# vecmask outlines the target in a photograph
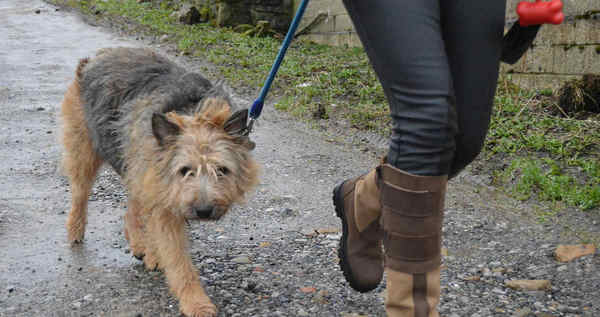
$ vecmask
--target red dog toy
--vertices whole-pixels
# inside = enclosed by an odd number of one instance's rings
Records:
[[[563,3],[559,0],[544,1],[540,0],[536,0],[536,2],[520,2],[517,7],[517,13],[519,16],[519,22],[521,26],[539,25],[548,23],[553,24],[561,24],[564,19],[564,15],[562,11]]]

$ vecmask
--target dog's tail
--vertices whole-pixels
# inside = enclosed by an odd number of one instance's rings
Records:
[[[76,73],[75,81],[78,83],[79,83],[82,77],[83,71],[85,67],[88,63],[90,59],[88,58],[83,58],[81,59],[80,59],[75,73]]]

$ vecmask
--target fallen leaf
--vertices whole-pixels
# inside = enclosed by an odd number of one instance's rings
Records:
[[[527,290],[532,291],[543,290],[547,290],[551,288],[551,284],[549,280],[510,280],[504,284],[508,287],[517,290]]]
[[[581,245],[559,245],[555,252],[555,258],[560,262],[569,262],[577,258],[582,257],[587,255],[591,255],[595,253],[595,246],[592,244],[583,244]]]

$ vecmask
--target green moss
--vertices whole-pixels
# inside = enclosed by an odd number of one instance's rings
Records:
[[[594,18],[595,16],[600,14],[600,10],[589,10],[580,15],[576,15],[575,18],[577,20],[588,20]]]

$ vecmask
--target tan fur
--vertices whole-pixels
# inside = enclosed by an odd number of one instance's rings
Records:
[[[219,217],[227,212],[232,204],[242,202],[245,194],[258,184],[258,165],[248,154],[247,144],[224,132],[222,125],[232,113],[226,100],[211,98],[206,101],[203,112],[192,115],[181,115],[170,112],[166,117],[180,128],[181,132],[172,143],[162,147],[146,132],[139,121],[130,127],[131,146],[125,150],[125,161],[127,169],[124,179],[129,195],[127,211],[125,215],[125,234],[133,254],[144,258],[145,268],[163,270],[171,291],[179,300],[181,312],[187,316],[215,316],[217,310],[204,291],[195,268],[187,251],[187,239],[185,229],[185,220],[195,218],[190,212],[193,207],[211,203]],[[72,192],[72,206],[67,220],[68,238],[71,243],[83,242],[87,213],[87,199],[96,174],[103,161],[93,150],[86,125],[81,100],[78,79],[87,60],[82,60],[77,71],[77,78],[69,87],[62,104],[64,154],[63,159],[64,171],[69,178]],[[191,167],[190,172],[181,176],[181,166]],[[140,100],[140,110],[150,100]],[[223,166],[227,168],[227,175],[223,177]]]

